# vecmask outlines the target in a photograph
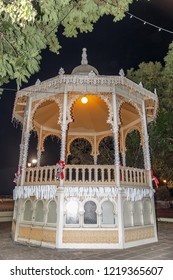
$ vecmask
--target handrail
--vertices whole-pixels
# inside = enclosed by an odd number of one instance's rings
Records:
[[[114,165],[66,165],[64,170],[65,180],[65,185],[69,186],[88,185],[108,185],[108,186],[116,184],[116,174]],[[24,172],[25,172],[25,176],[24,185],[52,185],[59,184],[56,178],[56,175],[58,170],[58,166],[57,165],[53,166],[47,166],[30,168],[26,168]],[[121,185],[136,186],[148,186],[148,173],[146,170],[129,167],[120,167],[120,181]]]

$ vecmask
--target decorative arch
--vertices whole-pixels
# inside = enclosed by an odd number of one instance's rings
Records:
[[[71,199],[70,199],[66,202],[65,207],[65,212],[66,216],[65,223],[68,224],[79,224],[79,211],[80,205],[78,200],[73,198]]]
[[[87,136],[83,135],[85,136],[70,136],[68,137],[67,148],[67,156],[69,156],[71,154],[70,149],[70,147],[74,140],[75,141],[77,139],[84,139],[88,141],[91,145],[91,155],[94,155],[94,138],[92,137]]]
[[[23,221],[30,222],[32,221],[33,210],[32,201],[29,199],[27,199],[24,204],[23,220]]]
[[[92,199],[87,199],[89,200],[85,201],[84,206],[84,224],[90,224],[97,225],[98,221],[97,212],[97,203]]]
[[[117,104],[117,109],[119,120],[119,124],[121,123],[120,121],[120,117],[121,107],[124,105],[122,104],[128,103],[134,107],[137,111],[141,119],[142,117],[142,106],[133,101],[133,100],[123,97],[124,98],[119,98]]]
[[[102,139],[101,137],[97,143],[98,159],[98,164],[103,164],[104,161],[104,164],[114,164],[115,155],[114,150],[114,138],[112,134],[110,133],[109,135],[103,136]],[[113,149],[112,152],[108,147],[107,151],[105,148],[101,153],[101,144],[103,140],[104,142],[104,139],[109,138],[107,137],[112,138],[113,145]],[[108,163],[105,162],[106,154],[108,157]],[[109,154],[108,150],[108,148],[110,152]],[[107,153],[105,152],[106,150],[107,152]]]
[[[124,200],[123,205],[124,221],[124,227],[131,227],[132,225],[132,202],[128,200]]]
[[[128,134],[134,130],[137,130],[139,132],[140,138],[140,145],[142,145],[142,131],[141,127],[138,126],[134,126],[130,128],[125,131],[124,136],[124,143],[123,144],[125,148],[126,144],[126,139]]]
[[[69,162],[73,161],[74,164],[88,164],[92,164],[93,160],[92,154],[93,150],[94,152],[93,147],[90,137],[85,137],[85,136],[83,137],[74,137],[71,142],[70,140],[70,145],[68,144],[69,145],[68,150],[68,162],[71,161]],[[72,147],[73,143],[77,140],[83,140],[87,141],[90,146],[90,148],[88,152],[86,149],[85,153],[86,151],[85,155],[83,152],[83,156],[79,156],[79,154],[76,154],[71,152]],[[80,150],[81,151],[83,150],[82,147],[84,148],[87,146],[83,145],[81,145]],[[82,144],[82,142],[80,143]],[[74,162],[75,159],[75,163]],[[76,150],[77,152],[77,149]]]
[[[51,200],[51,202],[50,200],[47,206],[48,210],[47,208],[48,212],[47,217],[47,223],[54,223],[54,225],[57,221],[57,212],[56,207],[57,209],[57,204],[55,200]]]
[[[143,201],[143,211],[144,225],[148,225],[152,224],[153,220],[152,222],[152,210],[151,199],[149,198],[144,198]]]
[[[61,134],[59,133],[53,133],[49,132],[45,134],[44,134],[42,138],[40,150],[43,152],[45,151],[44,145],[46,140],[49,136],[53,136],[54,137],[55,136],[60,139],[61,139]]]
[[[115,206],[113,202],[109,200],[105,200],[101,203],[102,219],[102,224],[112,224],[112,225],[116,223],[115,220]]]
[[[83,96],[95,96],[99,98],[104,101],[107,106],[108,110],[108,116],[107,123],[112,125],[113,123],[113,113],[111,104],[111,100],[110,99],[111,95],[112,94],[108,93],[105,94],[101,93],[93,94],[85,92],[79,94],[71,95],[68,101],[67,110],[67,124],[71,123],[73,121],[72,117],[72,113],[73,107],[76,101]],[[99,94],[99,96],[97,95]]]
[[[37,110],[38,109],[40,108],[42,104],[48,101],[52,101],[56,103],[58,105],[59,109],[59,117],[57,123],[58,124],[62,123],[61,122],[62,116],[62,108],[63,110],[62,105],[63,103],[61,99],[63,98],[59,96],[57,97],[58,96],[54,97],[56,96],[52,97],[48,97],[44,99],[40,100],[34,104],[33,103],[31,112],[30,125],[30,130],[34,129],[34,125],[33,120],[34,120],[34,116]]]

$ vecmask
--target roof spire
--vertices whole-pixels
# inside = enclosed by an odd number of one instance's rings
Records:
[[[86,51],[88,50],[85,48],[83,48],[82,51],[82,57],[81,64],[84,65],[88,64],[87,55]]]

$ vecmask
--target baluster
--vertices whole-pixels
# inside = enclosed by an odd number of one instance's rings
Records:
[[[127,168],[125,173],[126,175],[126,180],[124,181],[129,182],[128,174],[128,170]]]
[[[91,176],[92,178],[91,174],[92,176],[92,170],[89,166],[88,170],[89,174],[88,175],[88,181],[91,182]]]
[[[130,183],[132,183],[132,170],[129,170],[130,178]]]
[[[112,182],[111,181],[111,173],[110,175],[111,171],[111,168],[109,168],[107,169],[108,175],[108,183]]]
[[[69,182],[72,182],[72,167],[70,165],[69,170]]]
[[[31,183],[35,182],[34,181],[34,172],[35,171],[31,170]]]
[[[76,167],[76,182],[80,181],[79,180],[79,168]]]
[[[101,182],[104,182],[105,178],[104,177],[104,168],[101,168]]]
[[[137,182],[139,185],[139,169],[137,172]]]

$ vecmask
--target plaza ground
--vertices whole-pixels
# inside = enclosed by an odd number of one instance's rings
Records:
[[[70,250],[66,249],[60,250],[29,246],[25,246],[20,244],[14,243],[11,238],[11,222],[0,223],[0,260],[26,260],[24,259],[32,260],[94,260],[153,260],[173,260],[173,223],[168,223],[158,222],[158,234],[159,242],[155,243],[144,245],[122,250],[101,250],[90,250],[92,249],[84,250]]]

